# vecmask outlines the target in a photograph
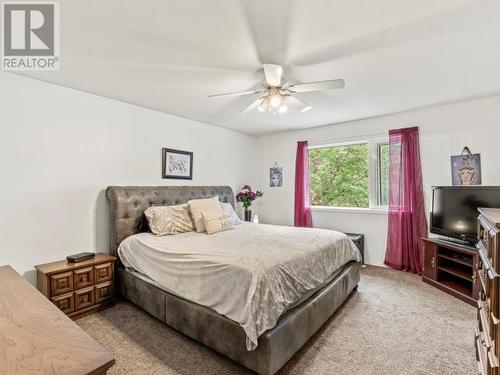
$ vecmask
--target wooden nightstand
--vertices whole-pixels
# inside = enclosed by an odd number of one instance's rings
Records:
[[[77,263],[70,263],[65,260],[48,263],[34,266],[37,271],[37,289],[48,298],[62,311],[73,319],[75,319],[110,306],[114,304],[114,264],[116,257],[99,253],[94,258]]]

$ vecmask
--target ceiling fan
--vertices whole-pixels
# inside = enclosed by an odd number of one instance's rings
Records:
[[[283,76],[283,70],[281,65],[273,64],[263,64],[265,79],[262,84],[262,89],[209,95],[210,98],[220,97],[235,96],[252,95],[263,94],[246,108],[242,113],[247,113],[256,109],[260,112],[268,111],[274,114],[279,113],[286,113],[290,107],[301,112],[308,112],[313,106],[295,97],[294,94],[299,93],[333,89],[340,89],[346,85],[343,79],[328,80],[297,84],[290,85]]]

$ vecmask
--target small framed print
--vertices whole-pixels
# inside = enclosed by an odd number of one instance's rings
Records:
[[[481,158],[480,154],[474,154],[470,153],[466,154],[451,156],[452,176],[452,185],[481,185]]]
[[[162,179],[181,179],[192,180],[193,168],[193,153],[191,152],[172,149],[164,148],[162,150]]]
[[[283,185],[283,168],[281,167],[275,166],[270,168],[270,187],[282,187]]]

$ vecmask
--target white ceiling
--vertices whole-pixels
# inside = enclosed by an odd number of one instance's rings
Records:
[[[31,73],[26,75],[85,91],[211,124],[253,134],[262,134],[334,123],[407,110],[440,103],[500,93],[500,1],[496,0],[257,0],[106,0],[63,0],[61,4],[61,70],[57,72]],[[262,63],[283,64],[285,77],[292,82],[299,82],[343,78],[346,83],[345,89],[296,95],[314,108],[306,113],[291,112],[280,115],[254,112],[243,116],[240,112],[255,98],[241,97],[209,99],[209,94],[258,88],[263,78]]]

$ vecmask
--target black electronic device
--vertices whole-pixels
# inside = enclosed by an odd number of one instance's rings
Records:
[[[76,263],[81,262],[86,260],[91,259],[95,257],[95,253],[87,252],[80,252],[82,253],[73,254],[66,257],[68,258],[66,258],[69,263]]]
[[[430,225],[430,232],[444,236],[459,239],[465,242],[472,243],[477,242],[477,219],[479,215],[478,208],[500,208],[500,186],[440,186],[438,187],[433,187],[432,206]]]

